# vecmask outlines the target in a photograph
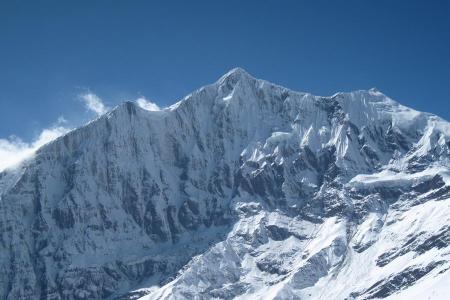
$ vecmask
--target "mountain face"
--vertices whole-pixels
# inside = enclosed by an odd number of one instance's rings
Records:
[[[213,84],[197,90],[174,105],[160,111],[147,111],[132,102],[126,102],[99,118],[42,147],[35,156],[16,168],[0,172],[0,299],[194,299],[445,299],[450,289],[450,124],[434,115],[414,111],[395,102],[376,90],[339,93],[327,98],[296,92],[252,77],[241,69],[234,69]]]

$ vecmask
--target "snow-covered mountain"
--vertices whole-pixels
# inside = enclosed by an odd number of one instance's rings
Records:
[[[198,299],[446,299],[450,289],[450,124],[436,116],[404,107],[376,90],[341,93],[326,98],[297,92],[252,77],[241,69],[234,69],[213,84],[199,89],[172,106],[159,111],[146,111],[133,102],[126,102],[106,114],[42,147],[34,156],[19,167],[0,172],[0,299]]]

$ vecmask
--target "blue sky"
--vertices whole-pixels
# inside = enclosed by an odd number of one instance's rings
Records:
[[[450,5],[448,1],[187,1],[0,1],[0,138],[3,142],[20,141],[28,147],[38,140],[44,129],[60,127],[74,127],[95,116],[95,111],[86,108],[86,95],[96,95],[104,101],[104,110],[122,101],[144,97],[162,106],[171,104],[198,87],[214,81],[231,68],[241,66],[253,75],[294,89],[321,95],[330,95],[336,92],[376,87],[392,98],[415,109],[432,112],[450,120]]]

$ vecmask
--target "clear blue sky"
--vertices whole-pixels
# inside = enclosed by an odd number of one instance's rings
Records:
[[[99,95],[110,107],[126,99],[134,99],[141,95],[163,106],[174,102],[196,88],[214,81],[231,68],[241,66],[256,77],[266,79],[293,89],[321,95],[330,95],[336,92],[376,87],[389,96],[406,105],[450,119],[450,1],[228,1],[4,1],[0,5],[0,139],[15,134],[25,140],[33,139],[41,129],[51,125],[61,114],[75,126],[90,118],[77,95],[88,90]]]

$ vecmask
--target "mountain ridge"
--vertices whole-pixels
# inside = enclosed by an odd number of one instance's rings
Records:
[[[134,109],[141,109],[153,114],[161,114],[161,111],[167,112],[177,108],[180,104],[194,94],[197,93],[206,88],[221,86],[227,80],[233,79],[238,81],[242,79],[257,81],[262,82],[269,85],[292,93],[325,99],[332,99],[339,98],[339,96],[348,96],[356,94],[365,94],[370,96],[373,95],[382,96],[378,99],[389,100],[392,104],[401,106],[406,108],[413,112],[415,112],[436,119],[436,121],[448,123],[449,122],[435,114],[427,112],[421,112],[411,108],[402,105],[396,101],[386,96],[386,95],[376,88],[355,90],[347,92],[337,92],[330,96],[323,96],[317,95],[307,92],[294,91],[287,88],[262,79],[258,79],[254,77],[243,68],[240,67],[233,68],[222,76],[215,82],[204,86],[194,91],[183,98],[168,106],[159,111],[148,111],[138,105],[135,101],[127,100],[117,105],[106,113],[92,120],[85,124],[73,129],[66,134],[84,127],[107,115],[111,115],[114,111],[124,109],[129,109],[130,106],[134,106]],[[58,139],[62,139],[62,136],[57,138]],[[372,101],[376,99],[371,98]],[[55,142],[53,140],[49,143]]]
[[[296,92],[252,77],[239,67],[230,71],[213,84],[200,88],[173,105],[158,111],[146,111],[133,102],[125,102],[104,115],[44,146],[20,168],[0,173],[1,257],[0,295],[8,299],[111,299],[145,297],[152,299],[196,298],[201,299],[323,299],[327,298],[344,299],[400,298],[415,290],[426,292],[421,286],[448,281],[448,270],[450,174],[450,125],[439,117],[407,108],[375,90],[338,93],[327,98]],[[436,287],[435,293],[445,293],[445,289]]]

